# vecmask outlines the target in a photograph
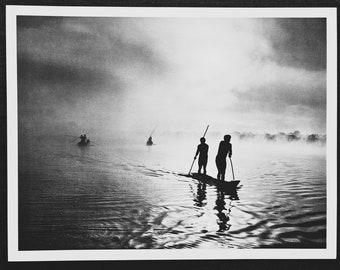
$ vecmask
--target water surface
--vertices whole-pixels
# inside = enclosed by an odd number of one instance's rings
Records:
[[[160,142],[148,148],[143,141],[112,140],[104,139],[96,141],[95,145],[81,148],[65,140],[36,138],[19,147],[19,250],[74,249],[126,249],[145,248],[149,249],[200,248],[326,248],[326,167],[325,148],[300,144],[279,145],[275,143],[261,143],[232,141],[234,153],[233,160],[236,179],[241,180],[241,186],[236,196],[228,195],[214,186],[210,186],[179,174],[187,174],[195,152],[196,142],[191,140],[179,139]],[[208,169],[208,174],[216,176],[214,160],[219,140],[206,140],[210,147]],[[231,181],[232,174],[228,163],[226,178]],[[197,170],[196,163],[193,170]]]

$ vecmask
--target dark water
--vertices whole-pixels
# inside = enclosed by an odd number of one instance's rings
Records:
[[[209,186],[179,174],[188,172],[195,150],[195,143],[184,141],[174,144],[168,141],[147,148],[143,142],[109,141],[98,141],[96,145],[85,148],[80,148],[63,140],[45,140],[37,139],[19,147],[19,250],[71,249],[124,249],[145,248],[149,249],[172,248],[326,248],[326,160],[324,148],[295,144],[286,145],[233,142],[234,152],[233,160],[236,178],[240,180],[242,185],[235,197],[224,193],[214,186]],[[208,174],[215,176],[216,170],[213,162],[218,143],[217,139],[210,147]],[[232,179],[229,162],[228,163],[227,178]]]

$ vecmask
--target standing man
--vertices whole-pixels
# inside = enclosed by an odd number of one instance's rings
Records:
[[[225,135],[224,138],[224,140],[220,142],[218,152],[215,160],[218,171],[217,178],[219,180],[225,180],[226,162],[226,158],[229,153],[229,158],[231,158],[232,152],[232,146],[230,142],[231,136],[229,135]]]
[[[203,167],[203,173],[206,174],[206,167],[208,159],[208,152],[209,146],[204,142],[206,141],[204,137],[200,138],[200,140],[201,143],[197,146],[197,150],[194,158],[195,160],[198,154],[199,154],[198,165],[199,167],[198,172],[200,175],[202,167]]]

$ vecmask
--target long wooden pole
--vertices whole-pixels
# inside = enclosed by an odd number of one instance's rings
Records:
[[[156,130],[157,126],[155,126],[155,127],[151,133],[149,137],[151,137],[155,130]]]
[[[203,138],[204,138],[208,130],[209,126],[208,124],[207,127],[204,133]]]
[[[232,157],[229,157],[231,165],[233,177],[233,180],[235,180],[234,173],[233,164],[231,158]]]
[[[188,175],[190,175],[192,168],[196,159],[194,157],[194,159],[191,165]],[[208,124],[207,127],[203,135],[203,139],[204,138],[208,130],[209,126]]]

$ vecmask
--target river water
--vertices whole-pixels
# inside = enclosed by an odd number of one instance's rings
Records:
[[[188,174],[198,142],[182,138],[162,140],[151,146],[145,146],[145,141],[128,141],[124,139],[98,140],[90,147],[79,147],[65,140],[36,138],[27,140],[25,144],[19,144],[19,250],[113,249],[164,249],[199,248],[326,248],[326,155],[324,147],[308,145],[302,142],[285,144],[232,140],[234,154],[232,158],[236,179],[241,180],[241,186],[233,196],[226,194],[215,186],[210,186],[180,174]],[[214,161],[219,139],[207,140],[210,147],[207,171],[209,175],[216,176]],[[228,161],[226,179],[231,180],[232,175]],[[197,163],[192,170],[197,171]]]

